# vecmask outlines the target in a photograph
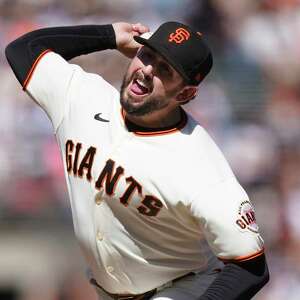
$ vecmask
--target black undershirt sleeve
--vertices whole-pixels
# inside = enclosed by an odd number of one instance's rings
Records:
[[[216,278],[206,291],[198,300],[246,300],[250,299],[268,282],[269,278],[269,273],[266,260],[265,255],[260,255],[259,257],[252,259],[248,261],[236,263],[227,263],[223,269]]]
[[[20,37],[8,45],[5,50],[6,57],[18,80],[23,85],[25,80],[35,62],[42,53],[47,50],[50,50],[59,54],[65,59],[69,60],[77,56],[107,49],[115,49],[116,45],[115,34],[112,25],[83,25],[79,26],[71,26],[47,28],[36,30],[28,33]]]

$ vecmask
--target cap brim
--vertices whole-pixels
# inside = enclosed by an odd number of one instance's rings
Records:
[[[169,57],[168,52],[165,48],[159,46],[159,44],[151,42],[151,40],[149,40],[140,36],[135,36],[134,38],[136,42],[137,42],[142,45],[146,46],[150,48],[159,54],[176,70],[184,79],[188,84],[190,81],[190,79],[185,75],[184,71],[181,67],[177,65],[175,61],[171,60],[173,59]]]

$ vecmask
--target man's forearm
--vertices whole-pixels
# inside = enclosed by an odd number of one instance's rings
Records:
[[[77,56],[107,49],[116,49],[116,42],[115,33],[112,25],[82,25],[80,26],[71,26],[46,28],[33,31],[22,36],[9,44],[6,48],[5,52],[7,59],[13,70],[19,82],[23,85],[32,67],[41,54],[46,51],[50,50],[59,54],[67,60],[69,60]]]
[[[238,263],[231,263],[227,264],[207,290],[198,300],[249,300],[268,282],[269,278],[269,274],[267,265],[265,255],[261,255],[261,256],[249,261]]]

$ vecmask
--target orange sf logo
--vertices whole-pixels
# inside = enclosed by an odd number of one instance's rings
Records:
[[[179,44],[189,39],[190,35],[190,34],[186,29],[182,28],[177,28],[179,29],[176,29],[175,33],[171,33],[169,37],[169,42],[176,42],[174,43]]]

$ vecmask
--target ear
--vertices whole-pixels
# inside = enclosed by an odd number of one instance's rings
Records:
[[[178,94],[176,97],[176,100],[181,103],[179,104],[184,104],[195,98],[196,94],[197,94],[198,88],[195,86],[185,86]]]

